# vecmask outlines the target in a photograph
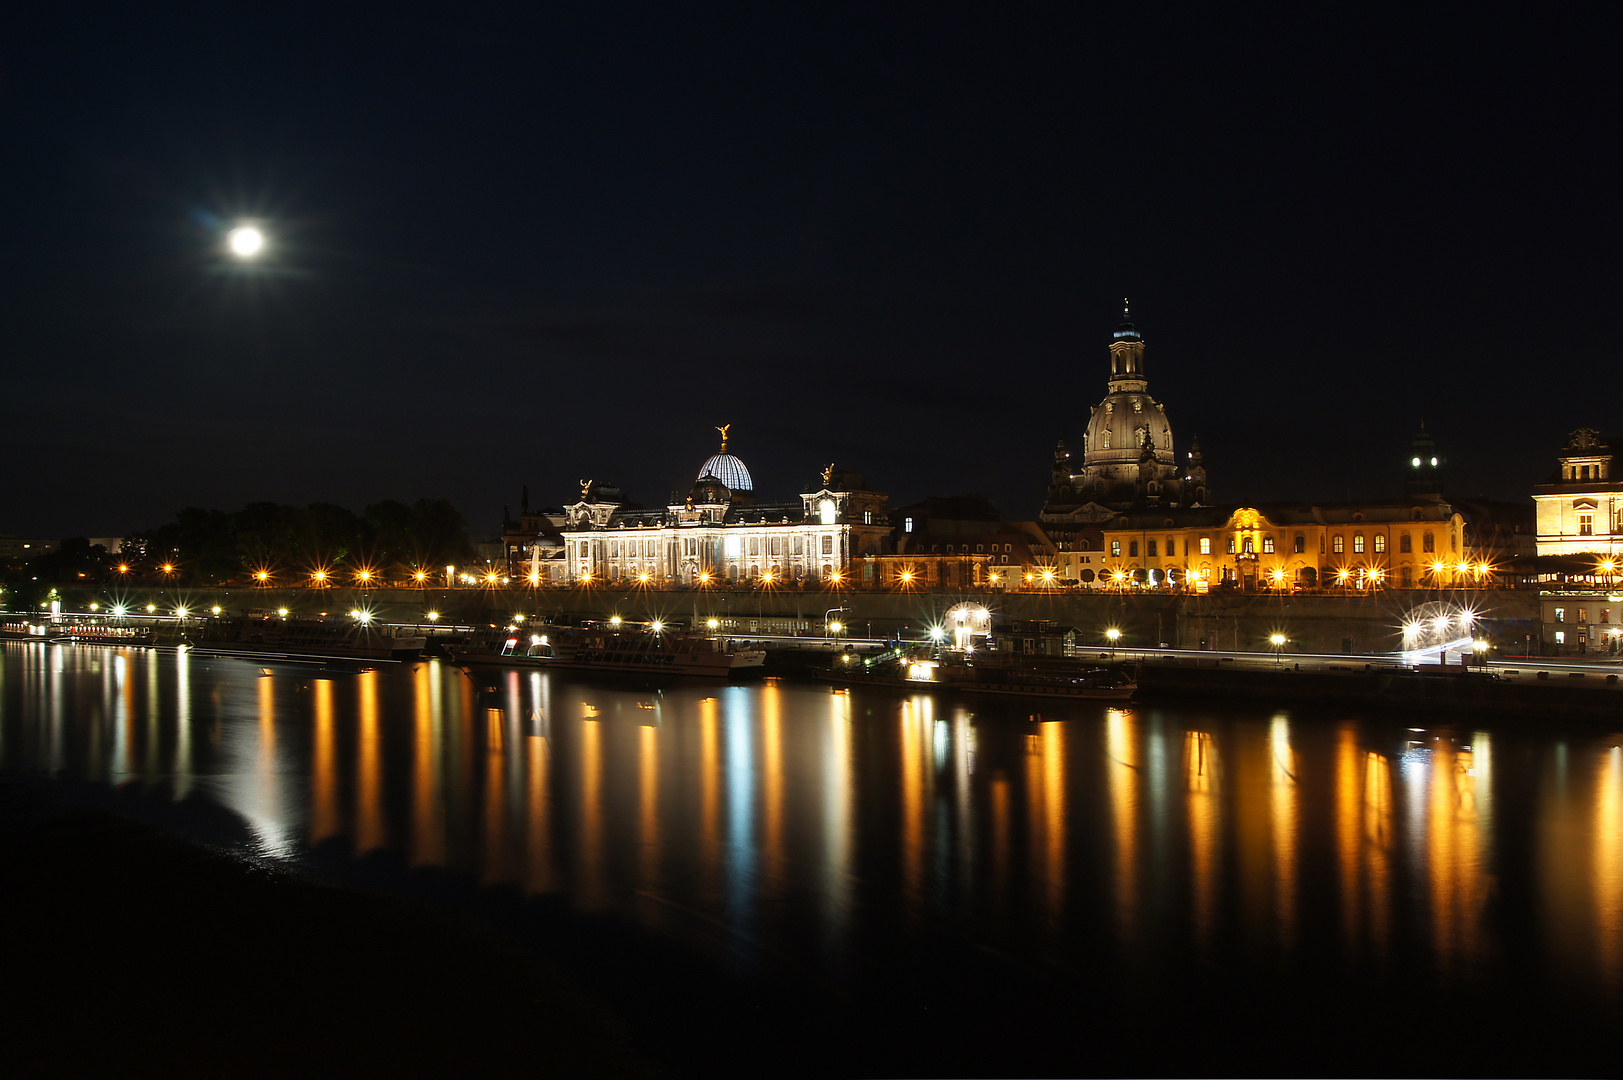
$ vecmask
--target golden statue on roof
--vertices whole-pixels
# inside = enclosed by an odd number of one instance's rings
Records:
[[[716,427],[716,429],[721,435],[721,452],[725,453],[727,449],[728,432],[731,426],[731,423],[722,425]]]
[[[581,499],[584,501],[588,499],[592,480],[588,479],[583,479],[579,481],[581,488]]]

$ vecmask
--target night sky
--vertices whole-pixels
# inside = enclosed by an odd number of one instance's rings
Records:
[[[281,7],[112,7],[8,19],[0,38],[0,325],[5,359],[0,534],[113,536],[164,522],[183,507],[451,498],[479,540],[498,531],[503,504],[563,505],[585,477],[614,483],[648,506],[686,491],[725,422],[763,497],[793,497],[832,460],[902,502],[981,491],[1013,519],[1037,514],[1058,437],[1077,447],[1090,407],[1105,394],[1109,339],[1126,296],[1145,341],[1149,392],[1167,406],[1180,458],[1198,433],[1218,501],[1331,500],[1401,492],[1402,461],[1422,421],[1437,437],[1453,492],[1525,499],[1574,427],[1614,430],[1618,277],[1617,80],[1610,27],[1473,8],[1467,20],[1425,21],[1403,7],[1299,6],[1280,19],[1231,5],[1100,14],[1099,5],[665,6],[555,5],[509,14],[419,16],[402,8],[296,15]],[[271,239],[264,258],[245,265],[226,256],[225,231],[255,220]]]

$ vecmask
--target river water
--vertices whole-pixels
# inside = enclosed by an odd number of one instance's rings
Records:
[[[118,787],[154,803],[222,808],[239,818],[244,851],[342,876],[360,866],[402,882],[426,874],[520,897],[555,928],[588,927],[635,979],[640,947],[666,948],[696,969],[804,1010],[799,1028],[765,1009],[752,1023],[807,1041],[806,1057],[861,1073],[1457,1071],[1594,1071],[1590,1034],[1623,1015],[1623,725],[1389,717],[1336,711],[1172,708],[981,699],[768,682],[643,689],[530,671],[472,677],[436,660],[384,671],[328,675],[164,652],[30,643],[4,645],[0,674],[0,768]],[[1311,1036],[1322,1049],[1305,1061],[1289,1049]]]

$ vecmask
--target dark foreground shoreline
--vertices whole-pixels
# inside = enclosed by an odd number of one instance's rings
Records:
[[[5,867],[7,917],[0,950],[7,983],[4,1046],[8,1073],[19,1076],[86,1076],[114,1070],[161,1076],[425,1075],[658,1075],[655,1067],[631,1046],[631,1036],[592,995],[537,955],[499,934],[408,899],[325,885],[298,873],[195,845],[94,803],[124,799],[67,781],[70,791],[52,792],[55,782],[0,775],[0,864]]]

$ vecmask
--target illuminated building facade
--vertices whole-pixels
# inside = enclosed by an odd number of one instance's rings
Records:
[[[1623,558],[1623,478],[1618,477],[1611,448],[1613,440],[1602,438],[1595,430],[1581,428],[1573,432],[1559,456],[1559,469],[1534,491],[1538,556],[1592,554],[1609,558]]]
[[[1093,409],[1082,437],[1082,461],[1079,469],[1062,438],[1056,449],[1048,495],[1038,521],[1064,550],[1071,550],[1077,540],[1121,511],[1144,507],[1173,508],[1205,505],[1210,501],[1203,458],[1196,439],[1184,466],[1177,464],[1171,427],[1164,407],[1147,393],[1143,341],[1125,309],[1110,345],[1110,371],[1107,394]]]
[[[573,581],[617,581],[654,585],[695,585],[745,582],[792,584],[796,582],[849,580],[853,561],[884,550],[890,531],[887,494],[867,488],[859,474],[830,466],[793,502],[760,502],[755,496],[753,479],[743,462],[727,451],[724,428],[722,450],[705,462],[685,501],[650,510],[628,502],[619,488],[583,480],[580,498],[564,508],[565,523],[561,531],[566,575]]]
[[[1120,514],[1101,526],[1103,541],[1095,567],[1066,567],[1066,575],[1085,585],[1183,585],[1199,592],[1224,583],[1246,590],[1325,587],[1372,588],[1428,588],[1482,583],[1484,564],[1465,549],[1465,519],[1444,501],[1417,499],[1385,502],[1141,511]]]

